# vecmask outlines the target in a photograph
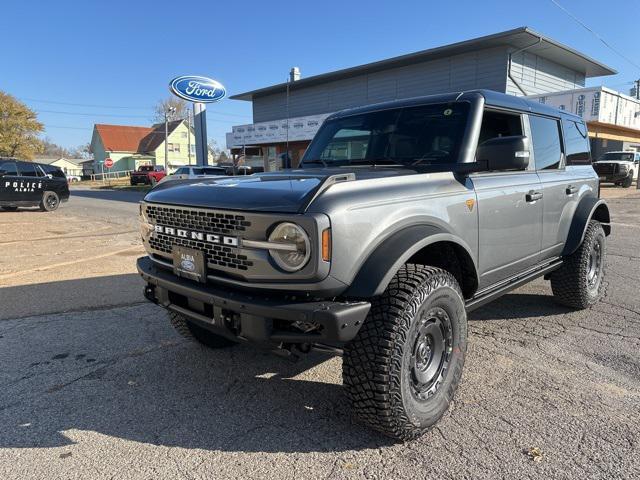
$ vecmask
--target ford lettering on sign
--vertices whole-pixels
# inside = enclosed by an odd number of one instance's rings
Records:
[[[226,90],[224,86],[215,80],[206,77],[198,76],[181,76],[173,79],[170,83],[170,91],[180,98],[193,102],[200,103],[210,103],[218,101],[222,99],[226,96]]]

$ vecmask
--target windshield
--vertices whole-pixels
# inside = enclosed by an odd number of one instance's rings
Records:
[[[434,104],[385,110],[339,118],[326,122],[319,131],[305,154],[302,167],[313,166],[335,166],[361,164],[399,164],[404,166],[455,163],[458,159],[462,138],[466,127],[469,108],[469,102]]]
[[[627,152],[610,152],[603,155],[600,160],[607,160],[630,161],[634,161],[634,152],[625,153]]]

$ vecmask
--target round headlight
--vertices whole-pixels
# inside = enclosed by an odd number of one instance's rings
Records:
[[[278,224],[268,238],[269,242],[282,244],[282,248],[274,248],[269,250],[271,256],[279,267],[288,272],[294,272],[303,268],[309,260],[311,254],[309,237],[303,229],[294,223],[285,222]]]

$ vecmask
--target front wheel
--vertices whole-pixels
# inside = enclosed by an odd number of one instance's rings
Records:
[[[384,294],[373,300],[371,310],[356,338],[345,347],[343,362],[343,383],[355,414],[363,423],[389,436],[402,440],[409,440],[420,436],[432,427],[447,411],[461,378],[467,343],[467,320],[464,301],[459,285],[451,274],[439,268],[408,264],[401,268],[392,280]]]
[[[43,211],[54,211],[58,208],[60,203],[59,197],[56,192],[48,191],[44,191],[40,204],[40,209]]]
[[[552,292],[556,301],[566,306],[578,309],[586,309],[599,301],[603,293],[604,287],[603,283],[605,272],[606,239],[604,230],[601,224],[595,220],[591,220],[588,225],[583,242],[575,252],[565,258],[562,266],[550,276]]]
[[[627,188],[631,187],[633,180],[633,172],[632,170],[629,174],[629,176],[625,178],[622,182],[622,186],[623,188]]]

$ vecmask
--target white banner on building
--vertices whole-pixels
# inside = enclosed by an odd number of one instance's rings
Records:
[[[291,118],[288,120],[282,120],[235,126],[232,127],[232,132],[226,134],[226,138],[227,148],[240,147],[250,145],[255,145],[297,141],[310,140],[314,137],[321,124],[331,113],[300,117]]]
[[[529,96],[528,98],[553,107],[570,112],[582,117],[586,122],[598,122],[640,130],[640,100],[628,96],[604,87],[592,87],[564,92],[552,93],[541,95]]]

